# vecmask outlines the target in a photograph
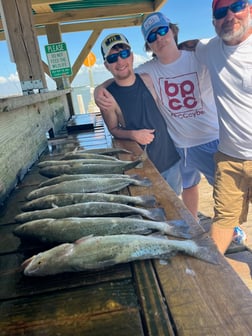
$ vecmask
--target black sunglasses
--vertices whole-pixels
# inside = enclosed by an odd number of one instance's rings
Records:
[[[213,13],[213,17],[217,20],[224,18],[227,14],[228,10],[230,10],[234,13],[238,13],[244,10],[248,2],[249,1],[239,1],[235,2],[229,6],[217,8]]]
[[[120,52],[109,55],[106,57],[106,61],[110,64],[114,63],[118,61],[118,59],[119,55],[122,59],[125,59],[129,57],[131,53],[131,50],[129,49],[123,49],[125,50],[121,50]]]
[[[147,40],[148,43],[153,43],[157,38],[157,34],[161,36],[163,36],[167,34],[169,30],[169,27],[167,26],[162,26],[164,27],[160,27],[154,32],[152,32],[148,35]]]

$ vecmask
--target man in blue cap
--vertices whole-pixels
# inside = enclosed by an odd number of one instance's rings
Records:
[[[139,66],[135,71],[142,74],[147,73],[151,77],[160,102],[159,107],[162,114],[167,124],[170,134],[181,157],[180,169],[183,181],[183,190],[182,197],[185,204],[196,219],[198,212],[198,203],[199,197],[198,186],[202,173],[212,186],[214,182],[215,168],[214,155],[217,151],[219,133],[217,113],[211,85],[210,77],[206,68],[198,63],[195,57],[194,53],[178,49],[170,21],[165,15],[159,12],[154,12],[145,18],[142,25],[142,31],[148,51],[152,51],[154,55],[153,59]],[[96,89],[96,101],[97,105],[106,108],[103,104],[108,99],[104,90],[98,98]]]

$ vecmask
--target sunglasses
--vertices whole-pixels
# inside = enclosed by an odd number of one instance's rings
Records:
[[[234,13],[238,13],[244,10],[248,2],[249,1],[239,1],[235,2],[229,6],[217,8],[213,13],[213,17],[217,20],[224,18],[227,14],[228,10],[230,10]]]
[[[131,53],[131,50],[129,49],[123,49],[125,50],[121,50],[120,52],[109,55],[106,57],[106,61],[110,64],[114,63],[118,61],[118,59],[119,55],[122,59],[125,59],[129,57]]]
[[[154,32],[152,32],[148,35],[147,40],[148,43],[152,43],[156,41],[157,39],[157,34],[161,36],[163,36],[167,34],[169,30],[169,27],[167,26],[162,26],[164,27],[160,27]]]

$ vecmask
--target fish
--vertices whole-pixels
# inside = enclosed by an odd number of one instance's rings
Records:
[[[125,149],[121,148],[98,148],[96,149],[78,149],[74,152],[83,153],[94,153],[104,155],[112,155],[122,153],[128,154],[132,154],[133,153]]]
[[[51,194],[72,193],[84,193],[97,192],[110,193],[121,190],[126,187],[130,185],[135,185],[139,186],[148,187],[152,185],[151,181],[147,178],[138,179],[136,178],[113,178],[115,179],[107,178],[85,178],[87,179],[65,181],[57,184],[38,188],[32,191],[26,196],[27,200],[31,200],[33,199]]]
[[[101,165],[108,164],[112,165],[125,164],[133,161],[126,161],[115,159],[117,160],[109,160],[103,159],[105,160],[97,159],[69,159],[67,160],[45,160],[38,163],[37,166],[40,168],[42,168],[51,166],[66,165],[72,166],[76,164],[84,165],[89,164],[103,164]]]
[[[78,203],[95,202],[93,201],[104,202],[114,202],[118,203],[134,205],[138,205],[146,207],[154,207],[156,203],[156,198],[151,195],[146,195],[132,196],[120,194],[94,193],[65,193],[61,194],[55,194],[43,196],[32,200],[25,203],[20,209],[24,211],[29,211],[47,209],[55,207],[55,205],[59,207]]]
[[[123,163],[111,164],[76,164],[71,166],[66,164],[67,165],[63,165],[50,166],[39,169],[39,173],[43,176],[50,177],[55,177],[64,174],[103,174],[107,173],[110,174],[114,173],[119,174],[136,167],[143,162],[140,160],[136,160],[134,161],[128,161]]]
[[[191,238],[190,228],[184,220],[174,220],[162,222],[147,220],[131,216],[129,217],[87,217],[85,218],[73,217],[58,219],[51,219],[49,218],[27,222],[16,227],[13,232],[17,237],[28,239],[36,239],[45,243],[58,243],[73,242],[84,236],[88,236],[93,235],[97,236],[121,234],[141,234],[146,235],[156,231],[162,234],[175,236],[181,238]]]
[[[104,202],[88,202],[86,203],[79,203],[60,207],[56,207],[51,209],[39,210],[30,211],[19,214],[15,218],[16,222],[20,222],[22,223],[38,219],[49,218],[55,218],[78,217],[93,217],[104,216],[119,214],[138,214],[149,219],[160,221],[165,221],[166,217],[163,208],[149,208],[147,209],[118,203]]]
[[[41,187],[52,185],[66,181],[74,180],[78,180],[88,178],[114,178],[138,178],[140,181],[140,177],[138,175],[134,174],[129,175],[125,174],[73,174],[67,175],[69,174],[64,174],[59,176],[58,176],[47,180],[42,182],[38,185],[39,189]]]
[[[95,159],[108,160],[112,160],[116,161],[117,159],[116,157],[109,155],[99,154],[94,153],[76,152],[67,152],[69,153],[65,153],[62,159],[63,160],[83,159]]]
[[[209,237],[201,237],[194,240],[178,240],[151,236],[133,235],[121,234],[123,235],[91,236],[82,238],[73,243],[64,243],[26,259],[22,264],[23,271],[25,276],[42,276],[53,275],[68,272],[78,272],[88,270],[94,270],[104,269],[113,265],[127,263],[138,260],[155,259],[167,259],[179,253],[183,253],[188,255],[213,264],[218,264],[218,252],[212,241]]]

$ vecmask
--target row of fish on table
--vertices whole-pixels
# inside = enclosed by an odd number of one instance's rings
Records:
[[[131,196],[117,193],[127,187],[134,185],[148,188],[152,184],[150,180],[136,175],[126,175],[126,171],[141,164],[141,158],[134,161],[119,160],[114,154],[125,150],[113,148],[104,150],[80,150],[65,154],[61,160],[55,160],[41,161],[38,165],[40,174],[49,178],[27,195],[27,201],[22,208],[23,212],[15,217],[16,222],[21,223],[14,229],[14,234],[22,239],[33,239],[46,243],[52,243],[56,245],[25,260],[22,265],[26,276],[43,276],[66,272],[73,272],[94,269],[102,269],[115,264],[147,259],[167,259],[179,251],[211,263],[216,263],[216,253],[209,238],[200,236],[193,240],[189,227],[183,220],[166,220],[164,209],[156,207],[156,200],[154,195]],[[168,239],[167,234],[181,239]]]

